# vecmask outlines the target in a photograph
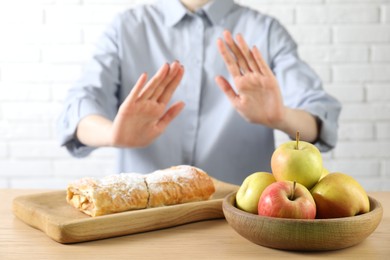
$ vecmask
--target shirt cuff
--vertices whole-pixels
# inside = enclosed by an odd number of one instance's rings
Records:
[[[60,136],[60,142],[61,146],[65,146],[71,155],[79,158],[88,156],[92,151],[96,149],[95,147],[90,147],[83,144],[77,139],[76,134],[77,127],[81,119],[87,116],[92,115],[100,115],[109,118],[108,116],[94,100],[90,99],[85,99],[81,100],[78,100],[77,103],[69,104],[67,108],[60,117],[58,124]]]

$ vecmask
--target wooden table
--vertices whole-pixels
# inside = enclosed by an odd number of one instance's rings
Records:
[[[16,196],[41,192],[44,190],[24,190],[2,189],[0,193],[0,260],[14,259],[141,259],[249,259],[253,258],[270,259],[275,258],[298,259],[318,257],[322,259],[343,259],[347,258],[362,259],[390,259],[390,192],[373,192],[369,195],[380,201],[384,209],[383,219],[374,233],[361,243],[353,247],[341,250],[326,252],[294,252],[277,250],[259,246],[250,242],[239,235],[230,227],[224,219],[205,221],[175,227],[161,230],[89,242],[65,245],[55,242],[42,232],[27,225],[15,217],[11,211],[12,201]]]

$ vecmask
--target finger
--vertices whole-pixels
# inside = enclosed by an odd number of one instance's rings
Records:
[[[177,74],[179,70],[181,67],[180,63],[177,61],[176,61],[171,64],[169,72],[162,82],[161,83],[156,89],[151,98],[151,100],[157,101],[160,97],[169,84],[174,78]]]
[[[139,99],[140,98],[144,100],[149,99],[153,96],[153,94],[156,89],[166,76],[168,74],[170,67],[168,63],[165,63],[149,81],[145,86],[139,95]]]
[[[144,86],[147,81],[147,74],[145,73],[143,73],[138,79],[136,83],[130,93],[126,98],[123,103],[124,104],[128,104],[136,101]]]
[[[240,68],[244,73],[249,72],[250,72],[250,69],[248,65],[247,61],[244,56],[240,49],[235,42],[230,32],[226,30],[223,34],[227,45],[231,51],[234,55]]]
[[[236,61],[230,53],[222,40],[223,39],[218,39],[217,42],[217,46],[220,53],[226,65],[228,70],[233,77],[240,76],[241,74],[240,70]]]
[[[234,104],[235,104],[238,97],[238,96],[230,84],[225,78],[221,76],[217,76],[215,79],[217,84],[226,95],[233,105]]]
[[[167,127],[172,120],[178,116],[178,115],[183,109],[185,105],[184,102],[180,101],[174,104],[170,107],[159,121],[157,124],[157,127],[162,131]]]
[[[183,77],[184,73],[184,67],[182,66],[180,66],[177,73],[169,83],[162,94],[160,96],[158,100],[158,102],[160,102],[166,104],[168,103],[177,87],[178,87]]]
[[[246,42],[240,33],[236,37],[238,45],[239,49],[240,47],[241,52],[245,58],[246,61],[251,71],[260,72],[260,70],[255,60],[253,55]]]
[[[252,49],[252,52],[255,60],[259,68],[262,73],[270,72],[271,70],[268,65],[263,58],[262,55],[256,46],[255,45]]]

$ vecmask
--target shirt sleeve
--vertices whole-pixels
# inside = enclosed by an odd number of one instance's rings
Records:
[[[91,153],[94,149],[93,147],[88,147],[80,143],[76,138],[75,134],[79,121],[83,118],[89,115],[101,115],[109,119],[113,120],[117,111],[118,103],[117,93],[119,85],[119,79],[120,73],[119,66],[117,33],[119,25],[120,15],[108,27],[97,42],[96,47],[91,60],[86,64],[81,76],[74,86],[69,90],[64,102],[64,107],[62,112],[59,117],[57,124],[60,142],[61,145],[66,147],[71,154],[76,157],[84,157]]]
[[[337,142],[338,122],[339,115],[341,111],[341,105],[339,101],[327,93],[323,90],[322,82],[318,75],[303,61],[299,57],[297,50],[297,45],[290,35],[278,21],[274,20],[271,24],[269,41],[270,65],[276,76],[283,96],[284,103],[287,107],[301,109],[306,111],[317,117],[319,121],[320,131],[318,140],[315,144],[320,150],[324,152],[334,148]],[[298,131],[303,132],[306,126],[302,126]]]

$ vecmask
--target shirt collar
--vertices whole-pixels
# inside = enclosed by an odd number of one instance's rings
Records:
[[[159,0],[158,3],[162,11],[164,19],[164,23],[168,26],[173,26],[179,22],[188,12],[188,11],[180,1],[181,0]],[[212,0],[202,8],[205,13],[213,24],[217,24],[227,14],[234,4],[234,0]]]

